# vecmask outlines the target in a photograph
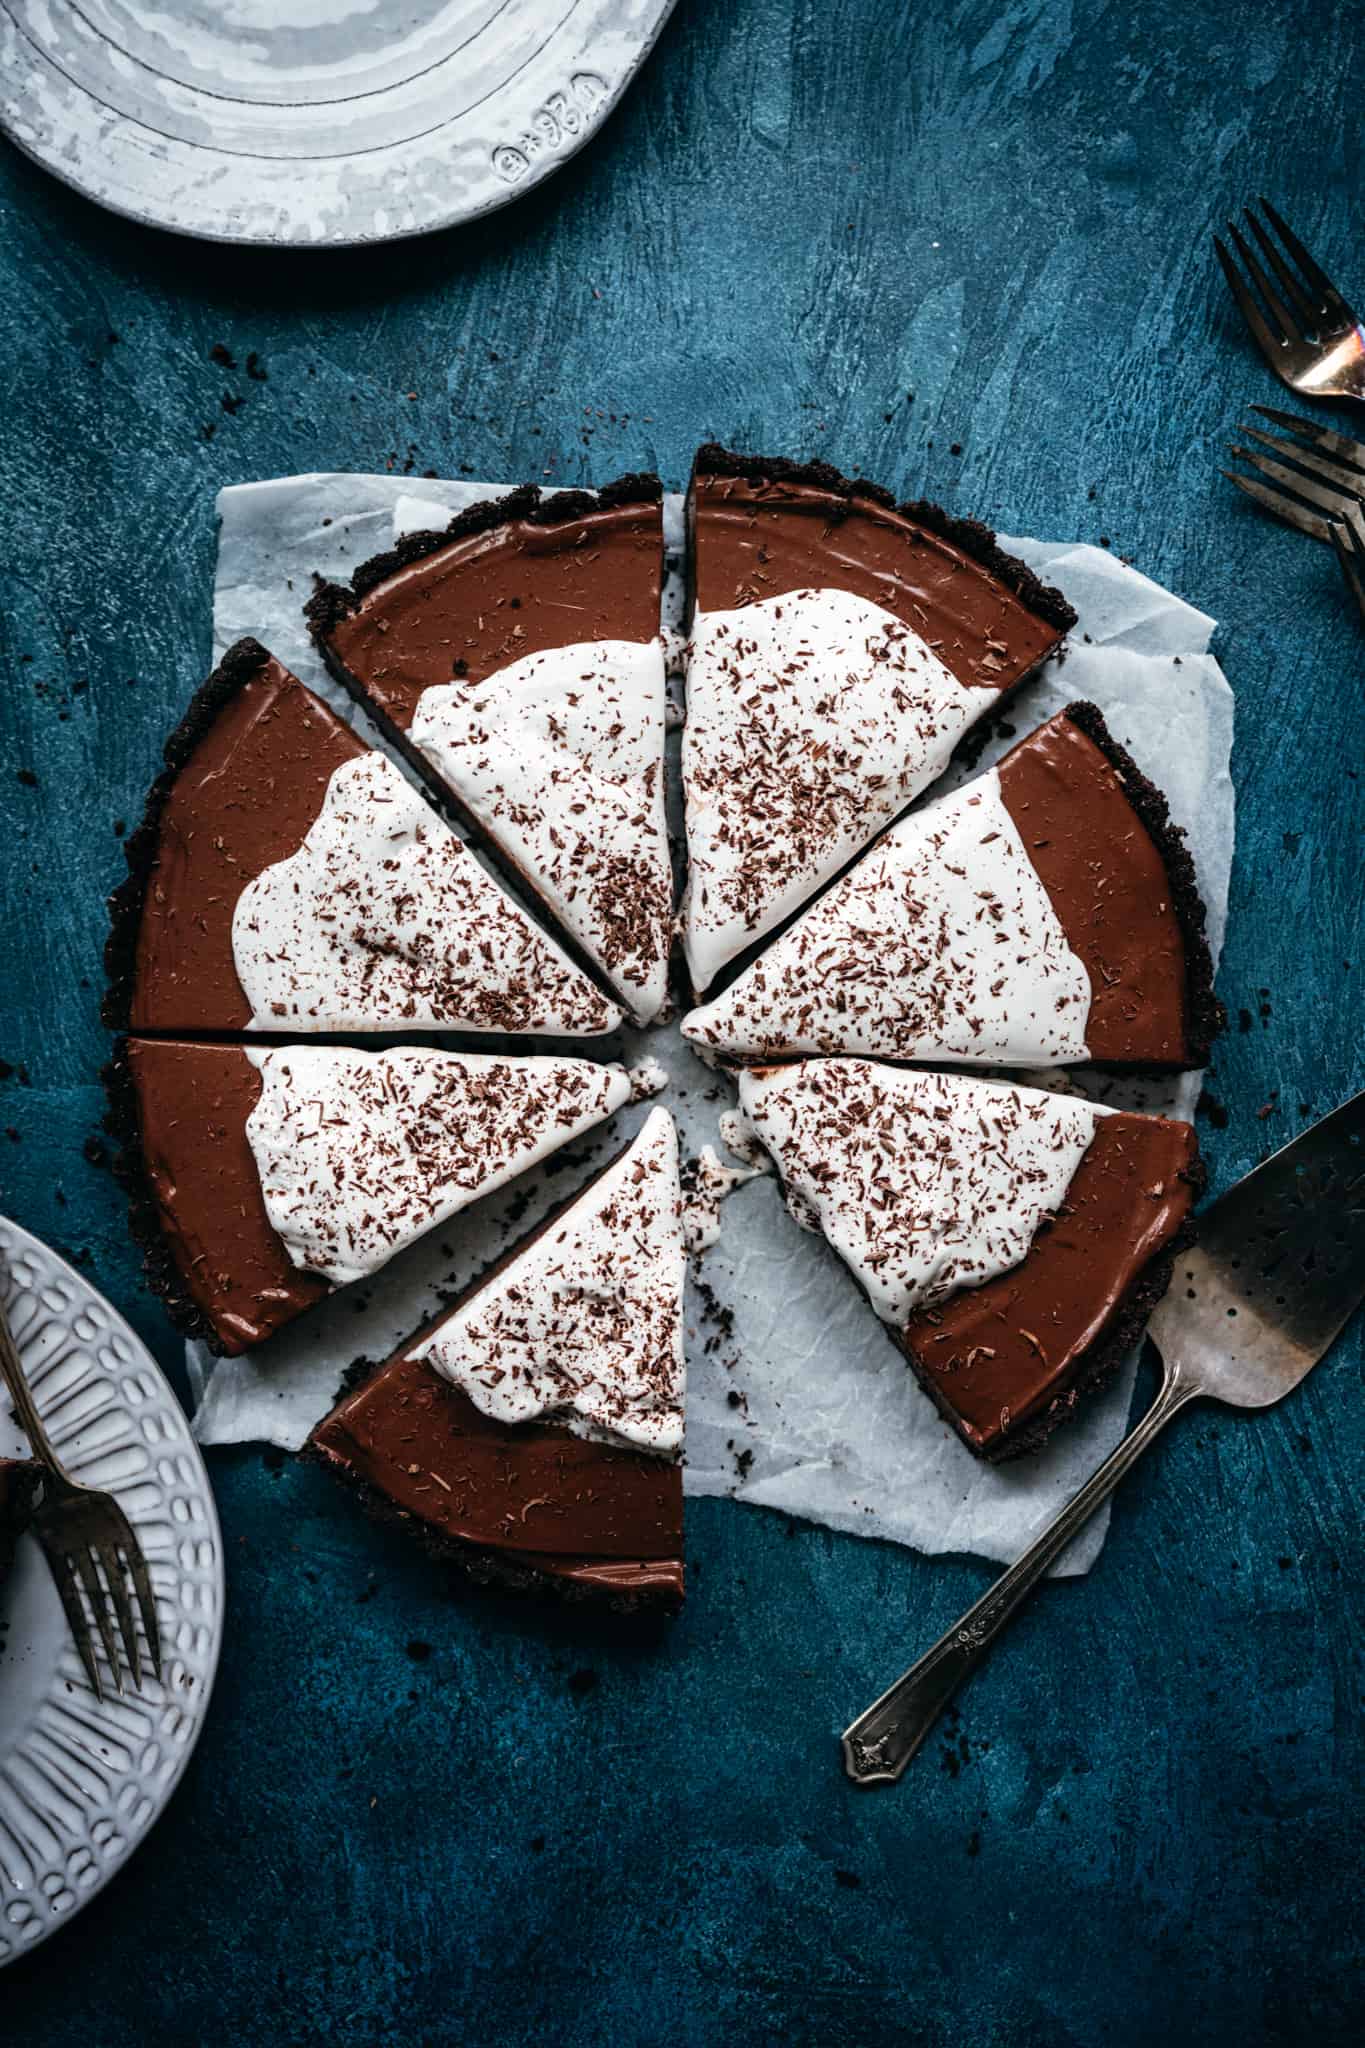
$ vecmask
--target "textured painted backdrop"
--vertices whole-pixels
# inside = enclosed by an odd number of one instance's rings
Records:
[[[478,228],[369,257],[279,261],[185,245],[122,225],[0,153],[0,561],[4,561],[0,1155],[3,1206],[88,1266],[174,1372],[179,1348],[138,1280],[115,1187],[84,1149],[98,1129],[100,907],[161,742],[206,665],[214,490],[244,478],[332,465],[593,481],[648,463],[678,484],[698,436],[832,457],[1012,528],[1110,543],[1225,622],[1219,648],[1239,696],[1240,847],[1221,988],[1231,1012],[1202,1132],[1222,1181],[1360,1084],[1362,644],[1327,553],[1262,521],[1215,473],[1241,408],[1276,396],[1226,304],[1207,236],[1244,195],[1269,190],[1348,289],[1365,294],[1357,209],[1365,31],[1356,5],[1239,0],[959,0],[932,7],[881,0],[683,0],[638,88],[592,150],[525,203]],[[209,1730],[171,1812],[123,1878],[66,1935],[0,1980],[4,2040],[112,2048],[143,2042],[521,2043],[1089,2043],[1346,2041],[1359,2021],[1361,1353],[1348,1344],[1291,1404],[1255,1424],[1196,1411],[1128,1486],[1094,1577],[1047,1590],[898,1791],[856,1795],[837,1773],[836,1729],[986,1583],[978,1564],[927,1561],[714,1502],[692,1511],[693,1598],[673,1634],[645,1648],[452,1594],[410,1548],[367,1527],[320,1476],[250,1452],[214,1459],[229,1555],[229,1640]]]

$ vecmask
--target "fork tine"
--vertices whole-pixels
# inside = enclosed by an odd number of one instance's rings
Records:
[[[1263,254],[1270,264],[1280,285],[1294,309],[1300,325],[1310,331],[1316,317],[1322,309],[1320,299],[1315,299],[1296,275],[1250,207],[1245,207],[1244,216]]]
[[[1214,246],[1227,281],[1245,321],[1262,353],[1278,375],[1282,375],[1280,358],[1283,342],[1274,336],[1222,240],[1215,235]]]
[[[115,1610],[120,1633],[131,1671],[134,1688],[141,1689],[141,1661],[136,1624],[127,1589],[122,1558],[114,1543],[106,1542],[94,1545]]]
[[[1318,540],[1330,541],[1330,520],[1310,511],[1286,495],[1257,479],[1244,477],[1233,471],[1221,470],[1222,474],[1284,523]]]
[[[1347,489],[1316,482],[1306,474],[1239,444],[1233,444],[1231,450],[1233,454],[1247,461],[1256,469],[1289,492],[1324,511],[1332,518],[1340,518],[1355,495]]]
[[[162,1678],[162,1652],[155,1598],[149,1571],[140,1547],[130,1533],[130,1540],[124,1544],[124,1550],[137,1598],[153,1670],[159,1682]]]
[[[1315,445],[1345,464],[1365,472],[1365,444],[1319,423],[1276,408],[1253,403],[1251,409],[1264,417],[1296,434],[1299,438]]]
[[[103,1690],[90,1633],[73,1567],[67,1552],[44,1546],[50,1569],[66,1616],[68,1627],[96,1699],[103,1702]]]
[[[1278,324],[1283,340],[1297,342],[1302,340],[1298,322],[1280,298],[1253,251],[1235,222],[1228,222],[1228,231],[1247,270],[1250,274],[1273,321]]]
[[[1318,453],[1306,446],[1298,445],[1289,446],[1282,439],[1250,426],[1243,426],[1241,432],[1279,454],[1287,454],[1292,462],[1305,472],[1321,479],[1345,497],[1358,498],[1365,492],[1365,471],[1353,471],[1324,453]]]
[[[1354,599],[1364,621],[1365,619],[1365,559],[1362,555],[1359,537],[1343,522],[1333,522],[1330,528],[1330,536],[1348,591]]]
[[[119,1694],[123,1692],[122,1668],[118,1655],[110,1620],[108,1598],[97,1567],[95,1554],[87,1545],[81,1545],[73,1553],[73,1563],[93,1614],[101,1642]]]
[[[1319,294],[1323,306],[1333,300],[1343,308],[1345,303],[1329,279],[1266,197],[1260,194],[1259,203],[1311,290]]]

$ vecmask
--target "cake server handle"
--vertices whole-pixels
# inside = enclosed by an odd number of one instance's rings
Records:
[[[1173,1416],[1202,1390],[1180,1366],[1164,1365],[1160,1389],[1144,1417],[1033,1544],[915,1665],[845,1730],[841,1740],[846,1773],[861,1785],[896,1782],[924,1742],[936,1720],[960,1685],[979,1667],[1030,1591]]]

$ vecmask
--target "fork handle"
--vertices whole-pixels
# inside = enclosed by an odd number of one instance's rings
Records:
[[[842,1748],[847,1775],[863,1785],[897,1782],[958,1687],[979,1667],[1030,1591],[1174,1415],[1200,1391],[1178,1368],[1166,1364],[1157,1397],[1139,1423],[1015,1564],[961,1617],[933,1647],[843,1733]]]
[[[3,1296],[0,1296],[0,1375],[9,1391],[19,1420],[34,1456],[55,1478],[66,1479],[65,1470],[50,1440],[23,1370],[13,1337]]]

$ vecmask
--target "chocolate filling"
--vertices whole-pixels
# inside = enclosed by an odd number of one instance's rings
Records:
[[[1170,1255],[1182,1241],[1202,1176],[1194,1131],[1182,1122],[1124,1113],[1102,1117],[1056,1217],[1039,1230],[1023,1262],[979,1287],[963,1289],[940,1308],[915,1315],[898,1340],[918,1378],[970,1449],[995,1462],[1037,1447],[1073,1410],[1081,1394],[1111,1375],[1169,1281]]]
[[[118,1170],[129,1190],[134,1232],[145,1248],[147,1276],[177,1325],[221,1354],[235,1355],[264,1340],[333,1289],[323,1276],[296,1268],[269,1218],[245,1124],[260,1098],[262,1079],[243,1048],[227,1045],[133,1038],[121,1043],[106,1079],[111,1098],[110,1126],[124,1143]]]
[[[1130,758],[1111,740],[1096,708],[1079,704],[1055,716],[1002,758],[998,771],[1001,796],[1054,908],[1069,943],[1085,968],[1092,992],[1085,1042],[1092,1059],[1158,1068],[1199,1065],[1208,1054],[1203,1015],[1191,1017],[1191,982],[1198,976],[1207,990],[1210,964],[1202,936],[1203,909],[1195,892],[1182,890],[1180,902],[1162,849],[1147,829],[1125,784],[1138,773]],[[1086,715],[1096,738],[1088,737],[1075,715]],[[1168,850],[1179,836],[1167,827]]]
[[[713,613],[802,589],[836,587],[876,603],[924,639],[959,682],[1006,695],[1055,650],[1076,616],[1061,594],[1041,584],[1026,566],[997,548],[990,530],[974,522],[958,521],[924,501],[898,507],[890,493],[821,465],[742,457],[710,445],[698,452],[689,494],[694,607]]]
[[[255,641],[237,642],[195,698],[164,752],[168,768],[150,792],[143,821],[126,845],[130,878],[110,900],[113,927],[105,955],[112,980],[104,1020],[118,1029],[184,1032],[245,1030],[252,1014],[237,976],[232,941],[233,916],[240,894],[260,872],[297,852],[322,807],[328,784],[340,765],[368,751],[355,734]]]
[[[662,556],[660,489],[657,478],[625,478],[593,498],[574,492],[543,499],[532,487],[460,515],[443,534],[415,535],[358,569],[349,590],[324,584],[306,607],[315,640],[337,678],[394,730],[405,733],[425,689],[460,678],[476,682],[529,655],[581,641],[612,639],[647,642],[659,635]]]

